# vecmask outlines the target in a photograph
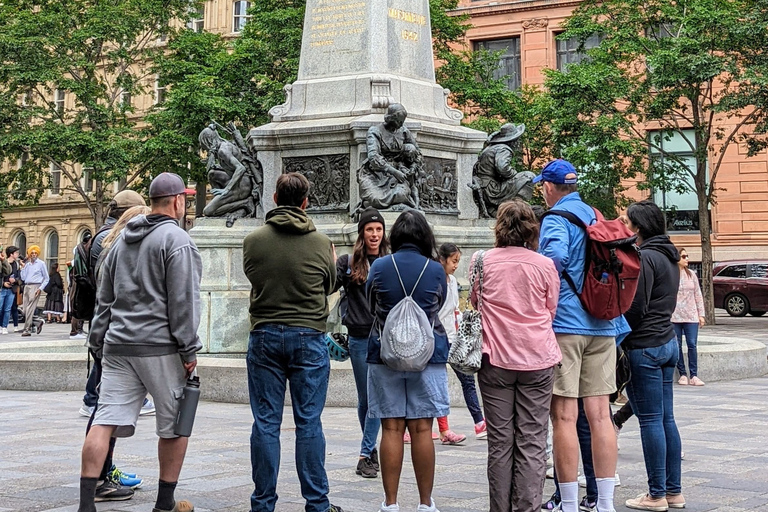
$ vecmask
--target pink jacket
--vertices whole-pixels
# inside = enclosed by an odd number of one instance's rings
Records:
[[[561,361],[561,354],[552,326],[556,311],[560,285],[560,278],[552,260],[524,247],[506,247],[493,249],[486,252],[483,261],[484,273],[482,299],[483,354],[489,356],[490,363],[494,366],[515,371],[531,371],[549,368]],[[477,307],[477,283],[471,293],[472,304]],[[471,269],[474,264],[476,253],[469,264]]]
[[[676,309],[673,313],[671,319],[671,323],[698,323],[700,317],[705,317],[705,312],[702,293],[695,273],[691,272],[689,277],[688,272],[684,271],[680,271],[680,278]]]

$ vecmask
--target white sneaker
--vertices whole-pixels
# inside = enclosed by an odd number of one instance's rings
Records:
[[[155,406],[152,401],[147,398],[145,398],[145,399],[140,412],[140,415],[150,415],[155,413],[156,411]]]
[[[14,326],[13,332],[15,333],[20,331],[21,330],[17,325],[15,328]]]
[[[439,512],[439,511],[436,507],[434,500],[431,497],[431,505],[429,506],[420,503],[417,509],[417,512]]]
[[[79,411],[79,414],[86,417],[91,417],[93,413],[94,408],[92,405],[91,407],[87,406],[83,403]]]
[[[380,508],[380,512],[399,512],[400,508],[399,509],[399,504],[396,503],[391,505],[385,505],[387,504],[384,500],[381,504]]]
[[[8,332],[7,328],[2,328],[2,334],[7,336]]]

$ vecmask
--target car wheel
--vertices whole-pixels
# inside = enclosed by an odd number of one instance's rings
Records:
[[[752,316],[756,317],[760,317],[766,314],[766,311],[751,311],[748,313]]]
[[[747,298],[743,295],[739,293],[735,293],[726,297],[725,302],[725,308],[729,315],[736,317],[744,317],[749,311],[749,303]]]

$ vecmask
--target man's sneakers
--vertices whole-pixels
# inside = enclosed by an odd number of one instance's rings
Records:
[[[106,477],[113,482],[132,489],[140,488],[144,481],[135,474],[129,473],[125,473],[113,465]]]
[[[417,507],[417,512],[439,512],[439,511],[436,507],[434,500],[431,497],[430,501],[431,501],[430,505],[419,504],[418,509]]]
[[[396,503],[391,505],[386,505],[385,501],[381,503],[380,510],[379,512],[399,512],[400,510],[399,504]]]
[[[666,497],[658,498],[654,498],[647,494],[641,494],[636,498],[627,500],[625,503],[628,508],[643,510],[654,512],[664,512],[668,510],[669,506]]]
[[[487,421],[483,420],[476,424],[474,428],[476,437],[477,440],[483,439],[487,439],[487,429],[486,422]]]
[[[586,495],[581,501],[579,505],[579,510],[583,512],[593,512],[596,510],[597,502],[596,500],[590,501]]]
[[[7,335],[8,333],[8,332],[7,328],[3,327],[1,331],[1,332],[3,335]]]
[[[78,332],[74,334],[70,334],[69,338],[72,339],[87,339],[87,335],[85,333],[81,332]]]
[[[140,415],[148,415],[155,414],[156,411],[155,406],[153,402],[147,398],[145,398],[140,413]]]
[[[556,493],[554,493],[549,500],[542,504],[541,509],[548,511],[553,511],[560,510],[561,502],[560,496]]]
[[[466,441],[466,436],[462,434],[457,434],[451,430],[447,430],[441,433],[441,443],[444,445],[458,445]]]
[[[182,500],[175,503],[174,507],[168,511],[156,508],[153,507],[152,512],[194,512],[194,507],[192,503],[186,500]]]
[[[94,499],[95,502],[116,501],[122,501],[131,499],[135,493],[130,487],[126,487],[114,482],[108,478],[97,486]]]
[[[373,464],[371,457],[365,457],[359,459],[356,470],[356,474],[361,476],[364,478],[376,478],[378,473]]]
[[[93,406],[87,406],[84,402],[79,410],[79,414],[82,416],[90,418],[93,414],[94,408]]]

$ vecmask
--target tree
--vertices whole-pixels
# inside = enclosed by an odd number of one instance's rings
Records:
[[[702,280],[708,322],[714,323],[710,206],[716,203],[718,189],[717,181],[727,151],[738,143],[748,144],[751,156],[765,147],[766,111],[766,27],[767,17],[764,2],[745,0],[607,0],[597,3],[583,2],[565,23],[562,38],[576,37],[583,45],[589,37],[598,34],[602,39],[599,46],[588,51],[588,58],[561,71],[549,70],[546,84],[561,116],[556,129],[561,133],[592,135],[590,144],[573,149],[603,158],[605,166],[620,166],[625,177],[643,174],[644,180],[639,186],[665,192],[695,192],[702,252]],[[671,149],[672,144],[683,145],[687,156]]]
[[[147,139],[141,129],[141,112],[130,104],[130,98],[153,92],[156,83],[149,64],[165,50],[162,40],[174,20],[185,20],[194,5],[188,0],[123,0],[116,2],[85,0],[17,0],[0,4],[0,161],[23,162],[19,169],[12,165],[8,171],[0,174],[0,188],[10,191],[3,200],[16,204],[35,204],[51,183],[50,169],[61,169],[61,191],[74,193],[81,198],[90,211],[97,227],[104,222],[115,183],[117,190],[138,185],[149,173],[154,160],[147,158]]]

